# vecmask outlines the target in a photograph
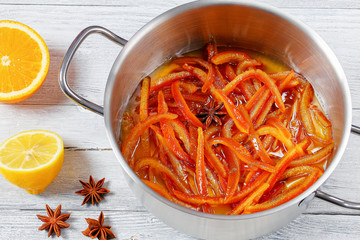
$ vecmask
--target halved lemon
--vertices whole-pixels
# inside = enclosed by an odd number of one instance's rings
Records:
[[[24,100],[36,92],[40,87],[44,81],[48,71],[49,65],[49,52],[44,40],[43,40],[39,34],[29,27],[21,23],[13,21],[4,20],[0,22],[0,102],[13,103]]]
[[[0,146],[0,172],[8,181],[24,189],[31,194],[38,194],[43,192],[46,188],[55,178],[58,174],[62,166],[64,157],[64,148],[62,139],[58,134],[45,130],[31,130],[29,131],[21,132],[5,140]]]

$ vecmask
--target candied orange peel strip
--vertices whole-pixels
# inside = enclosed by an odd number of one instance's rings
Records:
[[[161,196],[184,207],[197,211],[232,215],[241,214],[249,214],[274,208],[300,195],[320,178],[324,171],[324,167],[336,148],[332,133],[332,124],[314,100],[315,96],[313,87],[299,74],[292,70],[274,73],[269,73],[266,66],[258,59],[251,58],[247,53],[235,50],[225,51],[212,43],[207,45],[203,56],[185,56],[171,59],[161,71],[151,76],[162,76],[154,79],[147,77],[143,79],[140,89],[140,96],[131,111],[124,115],[122,129],[126,138],[121,141],[121,150],[124,157],[134,171],[144,183]],[[207,119],[218,119],[205,125]]]

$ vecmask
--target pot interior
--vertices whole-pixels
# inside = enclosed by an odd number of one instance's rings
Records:
[[[312,191],[318,188],[326,179],[336,166],[344,150],[347,141],[351,117],[351,106],[347,81],[342,69],[333,53],[320,37],[303,24],[274,8],[249,2],[229,1],[200,1],[193,4],[184,5],[159,16],[144,27],[130,40],[119,55],[110,74],[106,90],[105,103],[105,116],[114,146],[119,138],[120,133],[121,118],[129,99],[142,79],[171,57],[201,48],[207,43],[212,41],[220,45],[236,46],[262,52],[280,60],[307,78],[311,82],[324,109],[333,125],[333,134],[335,145],[335,151],[333,159],[320,182],[314,184]],[[125,170],[132,178],[136,178],[122,157],[118,148],[114,147],[121,163]]]

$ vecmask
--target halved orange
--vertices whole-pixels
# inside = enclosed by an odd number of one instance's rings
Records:
[[[39,34],[29,27],[21,23],[13,21],[4,20],[0,22],[0,102],[9,103],[15,103],[26,99],[36,92],[40,87],[44,81],[48,71],[49,65],[49,52],[44,40],[43,40]]]

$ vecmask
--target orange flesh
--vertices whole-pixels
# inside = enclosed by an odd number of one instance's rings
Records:
[[[6,34],[0,34],[0,83],[0,92],[7,93],[20,90],[25,88],[31,84],[33,79],[35,79],[41,68],[42,55],[39,47],[37,43],[23,32],[16,29],[6,28]],[[10,35],[14,40],[10,42],[6,40]]]

